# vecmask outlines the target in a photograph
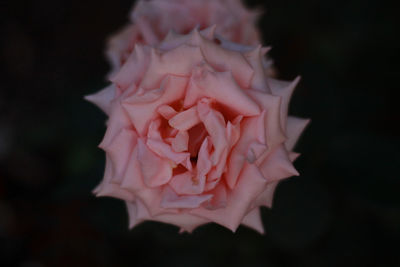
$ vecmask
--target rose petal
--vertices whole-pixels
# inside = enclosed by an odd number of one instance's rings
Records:
[[[299,174],[293,165],[288,155],[288,153],[284,146],[285,145],[280,145],[271,152],[259,166],[261,171],[266,178],[270,181],[275,181],[279,180],[293,176],[298,176]]]
[[[208,137],[206,138],[205,138],[201,146],[198,154],[197,165],[197,179],[200,179],[201,177],[205,177],[210,170],[211,170],[212,164],[212,163],[210,159],[211,143],[209,141],[209,137]]]
[[[158,108],[158,113],[164,118],[168,120],[175,116],[177,113],[171,106],[167,105],[163,105]]]
[[[268,183],[265,189],[257,198],[253,203],[252,206],[253,207],[255,208],[260,206],[264,206],[268,208],[271,208],[273,203],[274,194],[279,181],[274,181],[276,182],[272,182]]]
[[[262,62],[263,57],[261,49],[261,45],[258,45],[257,47],[250,51],[245,54],[245,56],[247,60],[252,67],[254,71],[254,75],[251,81],[251,86],[250,84],[251,89],[258,90],[268,93],[271,93],[271,90],[269,86],[266,81],[265,72],[263,65],[263,60]]]
[[[137,131],[142,137],[145,134],[146,128],[151,120],[157,116],[157,110],[160,106],[171,103],[177,100],[182,98],[187,83],[187,79],[183,77],[169,76],[164,79],[162,86],[162,90],[163,94],[155,101],[144,105],[139,103],[133,104],[130,103],[130,99],[129,97],[122,102],[122,105],[129,115],[129,117]]]
[[[152,27],[148,21],[144,18],[136,20],[136,24],[139,28],[139,30],[144,38],[145,43],[151,45],[156,45],[160,40],[156,33],[154,31]]]
[[[86,100],[96,105],[97,106],[108,115],[110,114],[111,110],[111,102],[112,100],[115,96],[115,86],[116,85],[112,84],[111,85],[103,89],[98,92],[84,97]]]
[[[172,168],[169,160],[160,157],[147,147],[143,140],[140,137],[138,140],[138,159],[140,168],[144,181],[146,185],[152,187],[156,187],[167,183],[171,179],[172,175]]]
[[[268,82],[271,88],[273,94],[281,97],[282,101],[281,102],[281,107],[280,116],[282,129],[286,130],[287,118],[288,114],[288,110],[291,96],[292,96],[293,92],[300,80],[300,79],[299,75],[294,81],[290,82],[282,81],[270,78],[269,77]]]
[[[188,76],[191,72],[194,66],[201,62],[203,60],[203,56],[201,52],[199,47],[190,46],[186,45],[182,45],[172,50],[170,50],[162,54],[153,49],[151,53],[149,66],[141,81],[140,86],[147,89],[152,89],[157,87],[165,76],[167,75],[184,76]]]
[[[128,190],[131,192],[136,194],[138,191],[147,189],[147,186],[145,185],[141,171],[141,167],[138,158],[138,151],[139,145],[137,145],[133,150],[126,169],[124,178],[120,184],[121,188]]]
[[[200,40],[199,44],[202,52],[207,62],[215,69],[220,72],[224,72],[228,71],[232,72],[232,75],[237,82],[241,87],[246,88],[250,87],[251,80],[254,74],[254,71],[246,60],[242,53],[225,49],[211,41],[206,39],[200,35],[198,35]]]
[[[122,129],[119,134],[115,136],[111,143],[103,148],[106,152],[111,162],[112,170],[112,176],[113,181],[117,183],[121,183],[125,172],[126,167],[132,151],[137,142],[137,136],[135,132],[131,130],[127,129]]]
[[[129,221],[129,227],[130,229],[136,226],[145,220],[149,219],[150,215],[147,209],[143,203],[139,200],[138,199],[132,202],[125,202],[127,208]]]
[[[264,189],[267,182],[255,165],[246,163],[244,167],[237,185],[229,194],[227,200],[226,208],[222,209],[212,210],[201,208],[190,210],[189,213],[195,215],[208,219],[224,226],[234,231],[235,231],[247,213],[251,204],[255,199]]]
[[[164,39],[159,45],[158,47],[163,50],[170,50],[175,48],[185,43],[189,44],[193,42],[193,39],[198,39],[198,37],[193,38],[193,35],[195,35],[198,33],[205,38],[209,40],[215,39],[214,38],[214,32],[216,27],[212,26],[209,27],[204,29],[200,31],[199,32],[197,28],[193,28],[192,32],[189,34],[178,34],[176,31],[169,29],[168,33]]]
[[[133,84],[137,85],[140,80],[143,76],[144,72],[147,68],[149,60],[150,54],[150,48],[145,46],[140,45],[136,45],[134,50],[129,57],[126,62],[121,68],[110,80],[122,89],[126,89],[128,87]]]
[[[208,194],[204,195],[196,195],[180,196],[175,193],[171,188],[167,186],[163,192],[163,197],[161,203],[161,207],[166,208],[184,208],[191,209],[199,207],[202,203],[212,198],[212,195]]]
[[[131,158],[128,164],[124,179],[121,184],[121,188],[128,191],[132,193],[136,196],[136,201],[140,200],[146,207],[146,208],[151,215],[154,216],[158,214],[162,214],[166,212],[166,210],[160,207],[161,195],[162,191],[160,187],[149,187],[145,184],[143,176],[141,172],[141,168],[140,163],[138,159],[138,146],[136,146],[132,153]],[[171,213],[177,213],[178,211],[173,209],[169,209],[168,212]]]
[[[210,210],[215,210],[223,208],[225,208],[227,204],[227,195],[228,195],[226,187],[223,183],[218,183],[215,188],[208,192],[214,196],[209,200],[207,201],[202,205],[207,209]]]
[[[229,120],[227,123],[226,132],[227,138],[229,141],[229,147],[231,148],[236,144],[240,137],[240,122],[242,121],[243,117],[244,116],[239,115],[234,119],[232,123]]]
[[[264,234],[264,229],[263,224],[261,219],[260,208],[258,207],[256,208],[255,208],[247,214],[244,218],[242,222],[242,224],[251,228],[255,230],[261,234]]]
[[[281,97],[268,94],[260,91],[252,90],[245,91],[266,111],[266,127],[265,125],[266,131],[266,142],[269,148],[272,149],[286,140],[286,137],[283,130],[281,126],[281,121],[280,117],[281,111]]]
[[[290,116],[289,115],[287,122],[287,134],[288,138],[286,142],[285,141],[285,145],[288,150],[292,150],[304,130],[311,120],[310,119],[306,119]]]
[[[186,110],[178,113],[168,121],[170,126],[181,131],[186,131],[193,127],[199,123],[200,123],[200,119],[197,113],[197,111],[196,107],[192,107],[192,108]]]
[[[188,147],[191,157],[197,157],[198,155],[199,150],[202,143],[207,136],[207,132],[203,124],[198,124],[192,128],[188,131],[189,137],[189,142]],[[209,142],[210,146],[213,143]]]
[[[194,177],[192,173],[190,171],[180,174],[174,176],[169,183],[169,185],[177,194],[182,195],[197,195],[203,193],[205,184],[205,176],[197,177],[199,178]]]
[[[254,142],[251,142],[248,148],[247,158],[246,156],[246,158],[249,163],[253,163],[267,150],[267,146],[264,144],[260,143],[256,141],[252,141]]]
[[[150,219],[150,220],[154,220],[162,222],[176,225],[182,228],[184,231],[191,232],[196,228],[201,225],[209,222],[209,221],[203,218],[186,213],[180,213],[178,214],[164,214],[155,216]]]
[[[108,121],[107,129],[105,135],[103,139],[99,145],[100,148],[104,148],[108,146],[119,132],[124,128],[130,128],[131,124],[128,115],[122,107],[121,107],[119,99],[114,99],[112,102],[111,108],[111,112],[110,117]]]
[[[239,115],[248,116],[254,116],[260,114],[260,109],[256,102],[252,100],[234,80],[230,72],[211,72],[201,67],[194,71],[196,72],[191,79],[192,83],[189,84],[188,92],[184,102],[185,107],[193,105],[196,100],[205,96],[215,99],[216,101],[229,107]],[[190,85],[194,84],[194,86]]]
[[[178,133],[172,141],[172,145],[171,143],[172,149],[176,152],[180,152],[187,151],[188,149],[189,136],[187,132],[188,131],[179,131]]]
[[[108,59],[112,66],[112,70],[107,76],[109,78],[114,76],[118,71],[123,63],[125,63],[127,59],[131,53],[133,49],[135,44],[138,43],[140,34],[136,25],[127,25],[108,40],[107,45],[106,55]]]
[[[291,162],[293,162],[302,154],[294,152],[293,152],[289,152],[289,158]]]
[[[134,199],[134,195],[130,192],[126,190],[121,189],[118,184],[108,183],[103,183],[101,187],[96,194],[97,197],[111,197],[127,201],[131,201]]]
[[[227,163],[227,172],[225,175],[225,179],[230,189],[234,188],[240,173],[246,161],[246,157],[248,157],[248,153],[250,148],[251,143],[256,142],[259,138],[260,134],[264,132],[264,129],[258,127],[262,124],[258,121],[264,121],[264,113],[262,113],[258,116],[243,119],[241,123],[241,129],[242,127],[241,135],[237,143],[233,148],[231,152],[230,157]],[[257,150],[257,157],[259,154],[261,152]]]
[[[124,189],[121,189],[118,184],[111,183],[112,177],[112,166],[111,161],[107,155],[106,156],[106,163],[104,177],[102,181],[93,191],[98,197],[103,196],[113,197],[121,199],[128,201],[132,201],[134,199],[134,195],[130,192]]]
[[[209,107],[209,101],[205,99],[202,100],[197,103],[197,109],[199,117],[210,136],[214,147],[214,151],[211,156],[212,165],[216,165],[223,154],[224,150],[226,150],[228,144],[225,127],[226,128],[224,119],[223,115],[219,112]]]
[[[192,170],[192,166],[190,160],[190,153],[176,152],[172,150],[171,146],[167,144],[160,140],[158,140],[148,139],[146,143],[149,148],[156,154],[160,157],[164,159],[167,159],[172,162],[176,164],[181,164],[187,168],[188,170]]]

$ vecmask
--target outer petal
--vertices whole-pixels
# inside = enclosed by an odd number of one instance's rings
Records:
[[[146,185],[151,187],[155,187],[168,183],[172,176],[172,169],[171,165],[169,161],[161,158],[149,149],[143,141],[142,139],[138,139],[138,159],[141,171],[144,181]]]
[[[246,60],[242,53],[235,51],[228,50],[221,47],[213,42],[206,39],[200,35],[198,35],[200,40],[198,44],[199,45],[204,56],[206,60],[212,67],[218,71],[223,72],[230,71],[232,75],[237,82],[241,87],[245,88],[249,88],[254,72],[250,65]]]
[[[188,232],[192,232],[193,230],[199,226],[204,224],[209,223],[209,221],[203,218],[186,213],[182,212],[178,214],[164,214],[152,217],[151,220],[154,220],[166,223],[173,224]]]
[[[101,183],[97,186],[93,192],[99,197],[100,196],[106,196],[113,197],[121,199],[128,201],[133,201],[134,199],[134,195],[130,192],[124,189],[121,189],[118,184],[111,183],[112,177],[112,172],[111,161],[106,155],[106,164],[104,177]]]
[[[111,110],[111,102],[112,100],[115,96],[115,86],[116,85],[112,84],[111,85],[105,88],[94,94],[88,95],[84,97],[86,100],[96,105],[97,106],[108,115],[110,114]]]
[[[299,174],[293,166],[288,154],[286,150],[283,145],[280,145],[271,152],[260,165],[260,169],[264,176],[270,181],[275,181],[279,180],[293,176],[298,176]]]
[[[276,80],[271,78],[268,79],[268,82],[271,88],[273,94],[281,97],[282,100],[281,105],[281,112],[280,116],[282,129],[286,130],[287,119],[290,100],[290,99],[295,88],[299,82],[301,77],[297,77],[293,82],[289,82]]]
[[[141,167],[139,162],[138,155],[139,151],[138,150],[138,146],[136,146],[133,150],[131,154],[131,156],[127,165],[127,167],[124,178],[120,185],[121,187],[122,188],[127,190],[135,194],[139,191],[143,191],[147,189],[147,187],[144,182],[143,176],[141,171]],[[149,188],[150,191],[153,188]]]
[[[264,109],[266,110],[266,139],[268,147],[271,149],[278,145],[282,143],[286,140],[286,137],[283,130],[281,126],[280,111],[281,113],[281,97],[277,96],[273,96],[269,94],[254,90],[247,90],[246,92]]]
[[[163,197],[161,203],[161,207],[166,208],[190,209],[196,208],[198,207],[204,202],[212,198],[212,195],[208,194],[200,195],[186,195],[180,196],[175,193],[171,188],[167,186],[164,190],[163,193]]]
[[[274,181],[276,182],[272,182],[268,183],[268,184],[263,192],[259,195],[255,201],[252,206],[256,208],[256,207],[263,206],[268,207],[266,208],[271,208],[273,203],[274,194],[276,189],[279,182],[280,181]]]
[[[213,195],[212,199],[211,199],[203,204],[204,208],[211,210],[223,209],[227,206],[228,192],[227,188],[224,183],[218,183],[213,189],[208,192],[209,193]]]
[[[145,220],[147,220],[150,218],[150,214],[145,206],[141,201],[137,199],[137,200],[130,202],[125,202],[127,208],[129,220],[129,228],[132,228],[139,224]]]
[[[221,209],[211,210],[204,208],[200,208],[191,210],[190,213],[205,218],[222,225],[234,231],[235,231],[247,213],[249,208],[255,199],[264,189],[267,182],[258,169],[254,164],[248,164],[246,163],[243,169],[243,171],[236,187],[229,193],[226,207]]]
[[[164,50],[170,50],[179,46],[186,43],[193,43],[194,40],[199,38],[196,35],[198,31],[205,39],[212,40],[214,39],[215,26],[212,26],[204,29],[200,31],[199,32],[195,25],[195,27],[190,28],[193,29],[191,34],[181,34],[177,33],[174,29],[170,30],[169,28],[168,33],[161,43],[158,45],[159,49]]]
[[[264,234],[264,229],[263,224],[261,218],[260,212],[260,208],[258,207],[256,207],[245,216],[242,222],[242,224],[247,226],[253,229],[262,234]]]
[[[143,76],[144,72],[147,68],[149,60],[150,52],[150,48],[145,46],[136,45],[133,53],[129,57],[126,62],[121,68],[110,80],[118,86],[119,88],[124,89],[128,88],[132,84],[138,85],[138,83]]]
[[[117,183],[121,183],[132,151],[137,142],[137,136],[135,132],[131,130],[127,129],[122,129],[119,134],[117,134],[113,140],[108,146],[104,147],[104,149],[108,155],[112,164],[112,172],[113,181]]]
[[[152,46],[157,44],[160,40],[161,38],[157,36],[157,35],[154,31],[151,24],[147,19],[143,18],[142,19],[136,20],[136,24],[138,27],[143,37],[146,44],[152,45]]]
[[[185,107],[193,105],[199,98],[205,97],[209,97],[237,112],[237,115],[250,116],[258,115],[260,113],[260,109],[256,102],[250,98],[234,80],[230,72],[211,72],[202,68],[197,68],[192,78],[192,83],[189,84],[188,93],[190,99],[187,95],[184,103]]]
[[[245,55],[249,63],[252,67],[254,71],[254,75],[252,80],[251,83],[251,89],[258,90],[268,93],[271,93],[271,90],[269,86],[266,81],[265,72],[262,61],[263,57],[261,49],[261,45],[259,45],[253,50],[249,52]]]
[[[138,146],[136,146],[133,152],[125,174],[125,177],[121,184],[121,188],[135,195],[137,201],[141,201],[146,207],[149,213],[153,216],[167,212],[166,210],[160,207],[162,189],[159,187],[149,187],[144,183],[144,179],[141,170],[141,168],[138,157]],[[177,210],[169,209],[168,212],[171,213],[177,213]]]
[[[190,46],[186,45],[182,45],[174,49],[161,54],[153,49],[151,53],[150,61],[149,66],[146,71],[141,82],[140,87],[147,89],[152,89],[157,87],[166,75],[187,76],[191,73],[192,69],[203,60],[203,56],[200,51],[199,47]]]
[[[233,149],[232,149],[230,157],[228,161],[228,168],[227,172],[225,176],[227,184],[231,189],[235,187],[236,183],[248,156],[249,149],[251,149],[251,144],[258,140],[261,133],[264,133],[264,128],[260,127],[260,120],[264,122],[264,112],[257,117],[245,118],[241,124],[242,131],[239,139],[237,143]]]
[[[202,218],[188,214],[183,212],[177,213],[165,213],[157,215],[152,216],[149,212],[146,207],[142,202],[142,201],[137,199],[136,201],[132,202],[126,202],[129,218],[129,227],[132,228],[145,220],[149,220],[156,221],[173,224],[181,228],[186,231],[191,232],[197,227],[208,222],[208,221]]]
[[[287,124],[287,134],[288,138],[286,142],[285,143],[286,148],[289,150],[293,150],[293,149],[295,145],[305,128],[310,122],[310,119],[306,119],[295,117],[290,116],[288,119]]]
[[[131,128],[131,123],[129,119],[128,115],[122,107],[120,99],[124,97],[125,95],[130,93],[130,92],[135,90],[135,87],[131,87],[116,98],[111,102],[111,111],[109,120],[107,122],[107,129],[105,135],[103,139],[99,145],[100,148],[103,148],[109,145],[117,134],[124,128],[128,129]]]

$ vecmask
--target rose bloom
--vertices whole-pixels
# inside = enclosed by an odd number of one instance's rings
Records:
[[[149,1],[139,0],[132,11],[130,17],[132,23],[125,27],[118,33],[110,38],[106,54],[112,66],[112,75],[119,69],[129,56],[136,44],[158,45],[164,38],[171,29],[180,34],[188,34],[195,26],[201,30],[215,24],[218,26],[216,33],[220,38],[224,38],[234,42],[249,45],[257,45],[260,41],[259,34],[255,26],[259,12],[253,12],[248,10],[242,5],[240,0],[151,0]],[[272,64],[272,61],[265,61],[266,64]]]
[[[214,26],[200,32],[195,29],[190,34],[182,35],[171,33],[155,48],[145,45],[137,45],[118,73],[111,78],[112,84],[98,93],[87,97],[89,101],[95,103],[109,115],[106,134],[100,145],[106,153],[106,165],[104,179],[94,192],[99,196],[109,196],[123,199],[126,203],[132,227],[145,220],[159,221],[176,225],[188,232],[205,223],[214,222],[235,231],[239,225],[243,224],[263,233],[259,207],[271,207],[274,190],[280,180],[298,174],[291,162],[299,155],[291,150],[309,120],[288,116],[289,99],[299,79],[290,82],[280,81],[266,76],[262,62],[265,51],[261,46],[250,47],[216,39]]]

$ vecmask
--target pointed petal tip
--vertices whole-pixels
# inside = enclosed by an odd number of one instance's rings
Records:
[[[100,190],[101,185],[100,187],[101,184],[97,186],[90,192],[97,197],[98,197],[98,193]]]
[[[103,139],[97,146],[99,148],[105,151],[106,151],[107,145],[104,138]]]
[[[301,77],[303,76],[299,75],[292,81],[291,85],[292,83],[293,88],[295,88],[301,80],[303,78]]]
[[[241,224],[247,228],[252,230],[262,235],[263,235],[265,234],[265,230],[263,225],[262,225],[258,227],[254,227],[254,226],[252,227],[247,225]]]
[[[92,99],[92,95],[86,95],[82,98],[85,100],[89,102],[93,102],[91,101]]]
[[[99,105],[97,103],[98,99],[98,95],[97,97],[98,92],[95,93],[87,95],[84,96],[83,99],[97,106]]]
[[[201,31],[201,35],[202,33],[206,38],[211,40],[215,38],[215,34],[217,25],[215,24],[212,25],[206,28]]]
[[[265,47],[261,47],[261,52],[264,57],[272,48],[272,46],[267,46]]]
[[[179,234],[189,234],[193,233],[194,229],[195,228],[189,228],[191,229],[182,227],[179,229]]]
[[[206,29],[210,29],[210,31],[214,33],[217,27],[217,24],[213,24]]]
[[[293,166],[292,172],[293,176],[300,176],[300,174]]]
[[[291,162],[285,166],[287,167],[285,168],[289,176],[287,177],[296,176],[300,176],[300,174]],[[290,156],[288,155],[289,160],[290,160]]]

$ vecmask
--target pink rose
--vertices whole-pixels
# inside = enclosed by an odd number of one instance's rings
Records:
[[[109,116],[106,134],[100,146],[106,153],[106,166],[104,179],[94,192],[99,196],[110,196],[122,199],[127,203],[131,228],[144,220],[154,220],[176,225],[185,231],[191,231],[198,226],[210,222],[215,222],[235,231],[241,223],[263,233],[259,210],[260,206],[271,206],[274,189],[280,180],[298,174],[291,162],[299,155],[291,150],[309,120],[287,116],[290,96],[299,79],[289,83],[266,77],[262,63],[265,50],[259,46],[254,48],[225,41],[215,42],[214,26],[199,32],[195,30],[186,35],[170,34],[155,48],[145,45],[137,45],[118,73],[112,77],[110,86],[87,99],[102,108]]]
[[[129,56],[136,44],[141,44],[156,45],[172,30],[180,34],[186,34],[195,27],[203,29],[213,25],[218,25],[217,36],[238,43],[249,45],[255,45],[260,43],[259,34],[255,26],[255,23],[258,16],[256,12],[251,12],[242,5],[240,0],[153,0],[149,1],[139,0],[131,13],[131,19],[132,23],[125,27],[117,34],[110,39],[108,43],[107,56],[113,67],[112,74],[119,70],[119,69]]]

